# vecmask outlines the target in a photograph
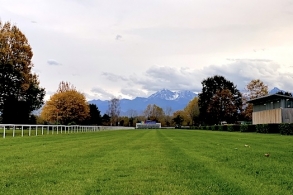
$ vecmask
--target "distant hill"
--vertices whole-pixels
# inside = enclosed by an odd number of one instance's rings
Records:
[[[149,104],[155,104],[163,109],[168,108],[166,107],[171,107],[173,112],[184,109],[189,102],[191,100],[195,97],[197,97],[197,94],[193,92],[185,90],[185,91],[174,92],[166,89],[157,92],[146,98],[142,97],[136,97],[136,98],[132,100],[128,99],[121,99],[120,101],[121,111],[121,115],[127,115],[128,110],[134,110],[138,112],[138,114],[142,113]],[[91,104],[96,104],[98,108],[101,112],[101,114],[105,114],[108,108],[108,100],[92,100],[88,102]]]

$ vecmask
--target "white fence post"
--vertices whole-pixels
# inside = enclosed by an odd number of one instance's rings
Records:
[[[3,134],[3,138],[5,138],[5,133],[6,127],[4,125]]]

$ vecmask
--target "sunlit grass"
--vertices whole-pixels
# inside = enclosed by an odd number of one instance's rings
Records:
[[[116,131],[27,137],[9,137],[5,139],[0,138],[0,194],[292,194],[293,188],[293,169],[291,165],[293,158],[293,137],[277,135],[268,135],[252,133],[247,134],[241,133],[201,131],[170,130],[131,130],[127,131]],[[270,153],[270,157],[265,157],[264,153]]]

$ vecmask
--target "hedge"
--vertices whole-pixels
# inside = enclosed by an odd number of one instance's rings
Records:
[[[282,135],[293,135],[293,123],[282,123],[284,124],[279,124],[279,130]]]
[[[280,132],[279,128],[280,124],[257,124],[256,127],[256,132],[261,133],[280,133]]]

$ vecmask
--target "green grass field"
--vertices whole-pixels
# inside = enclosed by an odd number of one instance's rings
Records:
[[[128,131],[103,131],[103,132],[23,137],[0,139],[0,194],[111,194],[120,195],[127,194],[131,195],[154,194],[238,194],[280,194],[284,195],[293,193],[293,137],[288,136],[247,133],[180,130],[130,130]],[[264,153],[270,153],[270,157],[265,157]],[[245,143],[251,147],[244,147]]]

